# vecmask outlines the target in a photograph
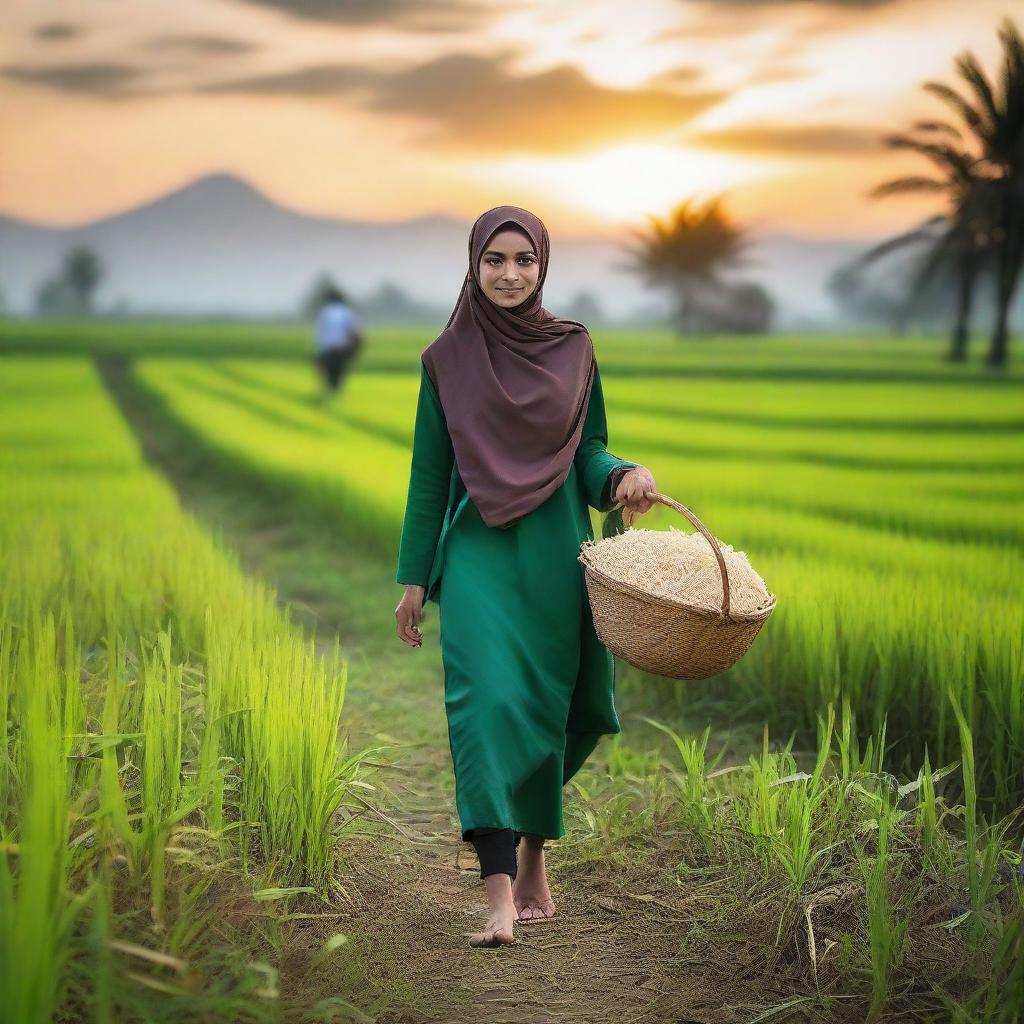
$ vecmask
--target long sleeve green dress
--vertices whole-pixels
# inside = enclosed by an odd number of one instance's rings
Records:
[[[422,361],[407,502],[400,542],[396,583],[424,585],[427,599],[439,604],[441,653],[445,676],[445,704],[456,785],[456,803],[464,841],[476,827],[509,828],[554,839],[564,835],[562,788],[590,755],[601,735],[621,732],[614,702],[614,658],[596,636],[578,555],[582,542],[594,536],[588,505],[602,512],[611,511],[620,474],[638,465],[608,452],[606,415],[600,376],[596,369],[581,440],[564,484],[535,509],[504,527],[487,527],[461,481],[441,403]]]

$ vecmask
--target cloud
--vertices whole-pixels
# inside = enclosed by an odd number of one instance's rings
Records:
[[[256,76],[198,87],[203,92],[275,93],[307,97],[354,93],[365,108],[382,113],[419,118],[433,126],[434,133],[427,141],[470,150],[563,153],[604,142],[676,129],[724,98],[724,93],[707,91],[687,93],[657,88],[618,89],[602,86],[585,77],[577,68],[565,65],[538,73],[516,74],[506,66],[514,54],[510,52],[491,57],[455,53],[397,72],[350,65],[325,65],[274,75]]]
[[[495,12],[469,0],[437,0],[428,5],[419,0],[240,0],[251,5],[277,10],[296,18],[339,25],[358,27],[376,25],[418,32],[455,32],[474,27],[478,22],[493,17]]]
[[[370,83],[379,74],[363,67],[333,64],[308,67],[294,71],[271,74],[256,75],[197,86],[194,91],[202,93],[236,93],[312,97],[344,93],[355,87]]]
[[[810,76],[806,68],[793,65],[776,64],[764,67],[752,73],[746,80],[746,85],[763,85],[784,82],[807,80]]]
[[[652,42],[658,43],[704,39],[729,39],[764,28],[764,19],[754,14],[754,8],[763,8],[773,14],[781,8],[791,8],[820,16],[815,21],[786,23],[787,32],[794,38],[807,38],[837,31],[836,17],[839,11],[857,12],[909,3],[913,0],[820,0],[816,5],[803,0],[681,0],[695,8],[695,18],[686,24],[669,26],[653,36]],[[751,12],[750,20],[744,21],[737,8],[748,8]]]
[[[146,48],[157,50],[185,51],[199,55],[230,55],[251,52],[257,48],[255,44],[245,40],[225,36],[197,34],[163,34],[146,40]]]
[[[115,98],[125,97],[135,93],[131,87],[144,73],[139,69],[128,65],[106,62],[49,66],[5,65],[0,68],[0,74],[12,80],[28,82],[59,90]]]
[[[678,85],[689,85],[704,77],[705,73],[704,69],[691,65],[682,65],[668,69],[649,78],[646,83],[648,87],[670,87]]]
[[[881,129],[841,125],[783,126],[774,127],[758,124],[700,133],[686,138],[685,144],[735,152],[770,155],[815,157],[823,156],[872,155],[886,151],[881,139],[885,132]]]
[[[80,35],[82,31],[81,26],[68,22],[49,22],[38,25],[33,31],[33,36],[38,39],[46,41],[62,41],[71,39]]]
[[[728,5],[739,6],[794,6],[802,0],[696,0],[706,6],[724,6]],[[826,6],[848,8],[862,8],[866,9],[906,2],[908,0],[818,0],[819,6]],[[684,0],[688,3],[693,0]]]

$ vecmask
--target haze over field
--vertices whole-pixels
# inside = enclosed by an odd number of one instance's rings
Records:
[[[969,5],[942,0],[797,3],[648,0],[632,6],[627,24],[613,2],[524,3],[507,10],[476,2],[344,4],[274,0],[185,0],[175,6],[14,0],[0,11],[0,105],[6,157],[0,190],[0,284],[8,309],[26,312],[37,284],[73,241],[93,244],[108,263],[99,305],[190,312],[229,311],[262,315],[292,311],[316,272],[329,270],[359,292],[390,281],[418,299],[454,298],[461,278],[465,231],[479,211],[504,202],[526,206],[544,217],[555,243],[548,298],[563,306],[579,291],[590,291],[614,318],[665,308],[665,298],[616,268],[622,243],[647,214],[666,215],[682,198],[726,194],[730,212],[753,235],[745,277],[763,285],[777,302],[779,328],[844,326],[824,287],[828,275],[853,254],[935,211],[927,197],[866,198],[871,184],[922,169],[916,155],[886,149],[881,136],[939,113],[920,83],[949,77],[953,55],[968,47],[987,65],[999,55],[993,25],[1006,6],[989,0]]]
[[[356,292],[364,294],[389,282],[398,282],[414,299],[435,303],[442,318],[450,311],[441,297],[456,297],[465,271],[465,241],[472,222],[442,214],[389,223],[310,216],[278,206],[236,177],[218,175],[205,178],[155,202],[75,229],[54,229],[0,217],[0,251],[19,254],[0,265],[0,279],[12,310],[30,311],[35,287],[73,244],[87,244],[103,255],[108,272],[97,299],[101,305],[128,304],[145,309],[200,314],[215,310],[255,316],[293,315],[316,273],[328,268]],[[761,271],[749,275],[763,280],[780,302],[779,325],[797,327],[834,322],[836,311],[823,286],[829,272],[861,248],[849,242],[808,240],[786,235],[759,236],[754,253]],[[614,270],[623,255],[618,239],[592,234],[557,237],[544,299],[552,309],[564,308],[576,292],[590,291],[609,314],[622,318],[663,307],[663,298],[644,288],[639,278]]]

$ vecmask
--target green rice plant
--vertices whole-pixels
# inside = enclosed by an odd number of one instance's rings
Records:
[[[89,976],[82,1002],[88,1005],[91,1020],[98,1024],[115,1024],[115,993],[117,985],[114,975],[111,944],[114,939],[114,929],[112,901],[113,884],[109,862],[104,858],[97,865],[94,884],[91,893],[90,919],[86,942],[89,965]]]
[[[64,732],[63,679],[51,669],[58,655],[54,615],[33,616],[17,646],[13,669],[16,764],[20,800],[16,832],[6,832],[0,851],[0,987],[8,1020],[37,1024],[50,1021],[58,1002],[72,926],[80,908],[80,901],[69,896],[71,855],[68,844],[69,800],[68,744]],[[4,627],[4,646],[10,643],[9,625]]]
[[[200,797],[200,806],[206,827],[215,836],[221,836],[225,825],[225,810],[226,778],[231,760],[223,751],[222,733],[224,728],[223,692],[221,687],[202,685],[196,695],[196,711],[203,722],[202,736],[199,741],[196,762],[195,784]],[[204,636],[211,636],[215,633],[212,609],[207,607],[204,618]]]
[[[1020,891],[1017,892],[1015,912],[1006,919],[991,962],[986,969],[984,982],[962,1000],[943,993],[942,1002],[952,1024],[1020,1024],[1024,1014],[1024,911]]]
[[[634,748],[624,742],[623,734],[620,732],[609,737],[598,749],[606,754],[608,775],[612,778],[633,781],[650,778],[656,774],[660,765],[660,758],[657,752]]]
[[[934,851],[938,827],[938,819],[934,783],[927,749],[926,747],[921,776],[921,788],[918,800],[918,824],[921,840],[922,849],[926,855],[931,855]]]
[[[700,736],[685,739],[667,725],[645,716],[640,716],[642,720],[663,732],[672,739],[681,760],[684,773],[680,775],[676,770],[669,769],[676,782],[683,807],[684,819],[694,827],[703,830],[712,830],[715,826],[713,805],[707,796],[707,773],[715,768],[718,758],[709,767],[706,763],[706,751],[711,729],[710,723]]]
[[[812,852],[814,799],[808,792],[807,780],[795,780],[788,787],[781,814],[782,822],[781,833],[776,844],[777,855],[790,883],[792,895],[796,897],[800,895],[815,863],[825,851],[821,849]]]
[[[575,797],[567,807],[567,837],[559,842],[561,870],[568,871],[586,865],[628,862],[636,859],[638,850],[642,853],[649,848],[649,838],[656,822],[664,820],[659,815],[665,793],[640,781],[603,786],[597,778],[582,778],[578,775],[569,781]]]
[[[749,787],[744,797],[745,804],[744,825],[754,840],[766,870],[776,865],[781,868],[788,882],[791,897],[796,898],[803,892],[818,862],[832,849],[838,828],[838,801],[833,793],[834,787],[825,774],[832,760],[832,740],[835,718],[834,709],[829,705],[825,718],[819,721],[819,740],[814,767],[810,774],[799,770],[791,750],[792,738],[781,752],[769,753],[767,725],[764,729],[760,757],[751,756],[748,763],[751,770]]]
[[[951,688],[948,693],[950,703],[960,730],[964,795],[964,820],[966,843],[966,865],[971,908],[976,916],[980,908],[983,895],[982,875],[979,871],[977,856],[978,843],[977,794],[973,748],[973,736],[954,692]]]
[[[161,631],[144,665],[141,682],[143,690],[142,735],[141,806],[140,848],[146,852],[151,898],[151,912],[154,920],[162,926],[165,918],[165,849],[172,830],[201,805],[204,794],[192,786],[184,787],[182,777],[183,753],[182,666],[172,664],[171,640],[169,632]]]
[[[138,739],[138,734],[122,728],[122,722],[126,717],[124,710],[126,686],[122,680],[124,640],[116,631],[109,640],[107,650],[107,676],[101,715],[102,732],[98,737],[100,763],[98,783],[99,799],[93,816],[97,835],[104,848],[117,851],[125,860],[136,884],[141,880],[143,862],[142,837],[133,825],[129,789],[123,784],[122,777],[131,768],[122,764],[122,752],[126,744]]]
[[[1019,1024],[1023,1013],[1021,1008],[1024,1004],[1024,913],[1020,892],[1018,890],[1016,912],[1006,923],[996,954],[993,972],[994,983],[984,994],[984,1019],[995,1024]]]
[[[876,855],[871,859],[862,848],[857,851],[858,862],[863,883],[867,909],[868,933],[872,986],[872,994],[867,1021],[878,1020],[888,998],[891,975],[904,958],[909,921],[905,913],[894,907],[891,901],[887,877],[891,864],[889,837],[891,817],[887,808],[878,816],[877,848]]]
[[[941,870],[948,870],[951,864],[950,847],[940,826],[948,811],[942,799],[938,796],[934,784],[960,767],[958,761],[939,769],[932,769],[928,752],[926,747],[923,764],[916,779],[898,787],[898,795],[902,797],[916,793],[916,825],[922,853],[926,859],[934,861]]]
[[[856,717],[851,707],[849,698],[844,698],[839,733],[836,738],[839,757],[839,775],[844,784],[850,782],[858,776],[880,774],[884,769],[886,719],[883,718],[875,733],[867,738],[862,752],[860,745],[856,724]]]
[[[792,739],[784,750],[777,754],[769,752],[768,728],[766,723],[763,728],[761,753],[759,757],[751,755],[748,762],[751,770],[751,784],[746,794],[745,823],[747,830],[755,838],[755,845],[766,868],[772,864],[774,842],[781,830],[780,807],[783,793],[774,786],[780,778],[796,772],[796,763],[789,751]]]
[[[765,871],[780,867],[788,879],[792,895],[798,895],[820,853],[812,854],[813,813],[820,796],[819,790],[809,793],[806,784],[810,777],[799,771],[791,750],[793,737],[781,752],[769,752],[767,725],[764,725],[760,757],[751,755],[748,762],[751,773],[749,786],[743,796],[743,824],[753,841]]]
[[[828,705],[826,719],[819,722],[819,743],[815,765],[811,774],[797,773],[777,780],[773,785],[787,786],[781,812],[781,829],[776,846],[778,857],[790,882],[792,896],[798,897],[803,891],[816,864],[832,847],[836,831],[836,813],[830,795],[831,786],[823,775],[831,760],[835,716],[833,707]]]
[[[318,657],[312,639],[307,647],[282,642],[258,644],[250,621],[242,620],[232,633],[219,628],[207,636],[208,684],[230,716],[223,741],[226,752],[240,765],[239,814],[243,821],[258,823],[260,847],[266,857],[300,869],[298,877],[321,888],[327,885],[334,856],[334,842],[329,826],[357,770],[359,758],[343,760],[336,732],[346,689],[347,667],[337,642],[329,657]]]
[[[950,690],[949,700],[961,734],[962,770],[964,797],[963,815],[964,819],[965,845],[964,849],[970,908],[969,932],[973,942],[978,945],[985,932],[999,927],[991,916],[992,893],[1014,819],[1012,815],[990,826],[981,814],[979,818],[974,760],[974,743],[970,728],[956,695]]]

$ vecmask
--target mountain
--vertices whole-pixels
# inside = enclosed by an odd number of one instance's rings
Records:
[[[318,273],[328,272],[358,299],[388,281],[416,298],[451,308],[464,278],[469,222],[438,214],[389,223],[312,216],[280,206],[238,176],[212,173],[160,198],[91,223],[55,229],[0,214],[0,286],[8,308],[17,313],[31,312],[36,285],[55,271],[70,246],[88,243],[103,259],[106,273],[96,299],[100,308],[121,304],[140,310],[192,314],[219,312],[258,316],[294,313]],[[819,243],[783,235],[765,235],[751,253],[760,263],[737,276],[756,279],[767,287],[780,306],[779,327],[824,323],[834,314],[823,284],[832,268],[862,247],[850,242]],[[591,292],[610,315],[623,318],[632,310],[658,308],[665,304],[661,294],[645,289],[637,276],[616,268],[624,257],[619,243],[605,237],[556,237],[552,265],[545,286],[545,305],[557,312],[581,289]]]

